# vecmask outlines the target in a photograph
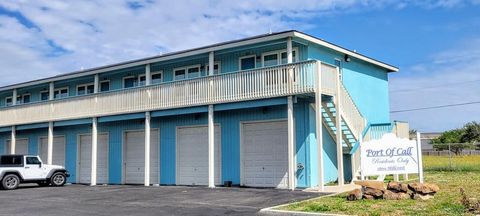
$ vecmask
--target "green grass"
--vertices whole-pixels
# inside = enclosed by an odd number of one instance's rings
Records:
[[[426,182],[438,184],[441,190],[435,195],[434,199],[426,201],[404,200],[400,201],[380,200],[363,200],[351,202],[346,200],[346,194],[342,194],[335,196],[316,199],[292,204],[281,209],[287,210],[332,213],[356,215],[468,215],[460,202],[460,194],[459,189],[463,187],[469,197],[474,197],[480,200],[480,156],[455,157],[455,169],[448,169],[449,162],[448,157],[430,156],[424,157],[425,177]],[[441,168],[446,165],[448,168]]]

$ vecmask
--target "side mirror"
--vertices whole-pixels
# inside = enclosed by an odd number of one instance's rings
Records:
[[[42,167],[42,163],[41,163],[38,164],[40,169]]]

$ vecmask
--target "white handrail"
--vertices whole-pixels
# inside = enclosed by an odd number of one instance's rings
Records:
[[[113,115],[195,106],[233,102],[277,97],[314,92],[314,82],[318,65],[320,62],[312,60],[290,64],[212,76],[136,88],[120,90],[90,95],[9,107],[0,109],[0,127],[14,125],[36,123]],[[329,72],[325,71],[322,75],[322,83],[332,82]],[[328,94],[333,91],[331,85],[325,84],[322,90]],[[288,76],[290,70],[293,74],[292,78]]]

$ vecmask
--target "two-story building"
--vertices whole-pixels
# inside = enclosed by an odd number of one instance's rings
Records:
[[[340,186],[354,177],[357,167],[352,149],[374,124],[389,125],[388,73],[398,71],[398,68],[298,31],[285,31],[238,40],[70,73],[33,81],[0,87],[0,154],[39,154],[45,163],[64,165],[71,172],[70,182],[83,184],[202,185],[213,187],[227,183],[241,186],[287,188],[312,188],[336,181]]]

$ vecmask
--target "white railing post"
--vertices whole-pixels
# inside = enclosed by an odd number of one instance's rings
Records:
[[[17,127],[13,126],[11,128],[11,137],[10,146],[10,150],[9,154],[15,154],[16,144],[16,128]]]
[[[53,122],[49,122],[48,130],[47,147],[47,164],[52,165],[53,159]]]
[[[91,180],[90,184],[91,186],[95,186],[97,183],[97,159],[98,139],[98,125],[97,118],[95,117],[93,118],[92,119],[92,136],[91,155]]]
[[[318,162],[317,160],[318,178],[318,184],[320,191],[324,191],[324,178],[323,155],[323,136],[322,131],[323,133],[322,116],[322,83],[321,76],[322,78],[321,62],[317,61],[316,63],[315,80],[315,114],[316,134],[317,154]]]
[[[215,144],[214,135],[214,109],[213,105],[209,105],[208,110],[208,185],[211,189],[215,187],[215,162],[215,147],[214,142]]]
[[[150,186],[150,155],[151,137],[151,123],[150,125],[151,119],[150,112],[146,112],[145,115],[145,154],[144,173],[144,186]]]
[[[289,189],[291,190],[295,190],[296,186],[295,185],[295,162],[296,164],[295,157],[295,127],[294,120],[295,122],[293,107],[293,96],[288,96],[287,101],[288,99],[288,106],[287,104],[288,110],[287,114],[288,116],[288,163],[289,161],[288,170],[288,177],[289,183],[288,181]]]
[[[340,91],[341,86],[338,67],[337,69],[336,80],[337,87],[336,85],[337,89],[335,96],[336,114],[335,120],[336,120],[336,132],[337,154],[337,159],[338,179],[338,183],[339,187],[344,185],[343,154],[343,144],[342,139],[343,141],[342,132],[342,114],[343,116],[342,109],[342,101],[341,97],[343,97],[343,95],[341,95],[341,89]]]

